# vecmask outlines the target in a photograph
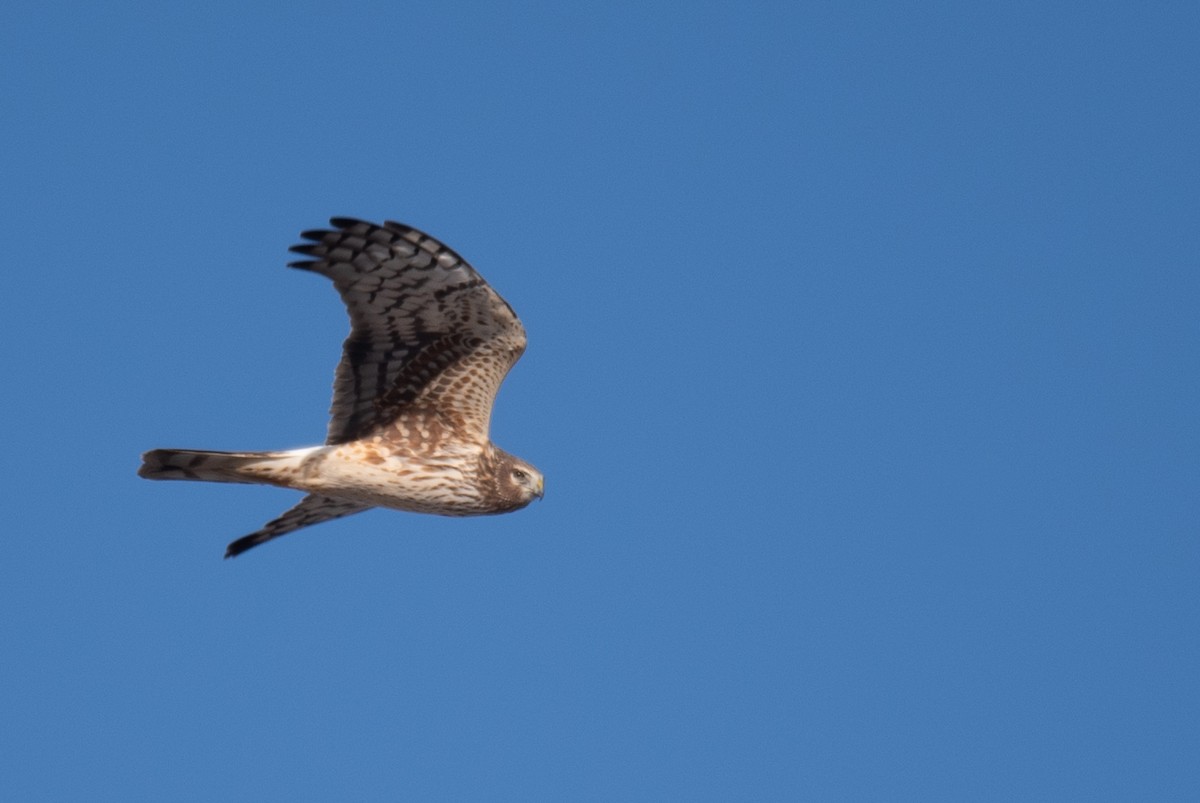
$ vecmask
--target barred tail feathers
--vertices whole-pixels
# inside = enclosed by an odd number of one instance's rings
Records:
[[[142,454],[143,463],[137,472],[140,477],[156,480],[184,480],[235,483],[290,485],[306,456],[316,449],[305,449],[277,452],[226,452],[176,449],[156,449]]]

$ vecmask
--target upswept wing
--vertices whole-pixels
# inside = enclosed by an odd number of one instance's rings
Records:
[[[332,218],[332,230],[305,231],[301,236],[312,241],[289,249],[314,259],[290,263],[292,267],[313,271],[332,279],[348,310],[352,324],[336,374],[327,444],[354,441],[392,422],[411,406],[438,413],[461,439],[486,443],[492,406],[502,380],[526,348],[525,329],[511,308],[464,259],[440,242],[409,226],[389,221],[381,226],[349,218]]]

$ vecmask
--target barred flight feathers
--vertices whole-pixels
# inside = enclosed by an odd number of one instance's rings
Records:
[[[225,554],[226,558],[234,557],[251,548],[272,539],[304,527],[368,510],[372,506],[336,498],[311,494],[306,496],[296,505],[277,518],[269,522],[257,531],[237,539],[229,544]]]
[[[526,347],[525,331],[512,309],[465,260],[437,240],[401,223],[387,222],[382,227],[349,218],[333,218],[334,230],[305,231],[301,236],[315,242],[294,246],[290,250],[316,259],[289,263],[294,267],[316,272],[332,279],[349,312],[352,327],[337,372],[327,443],[334,444],[356,440],[394,419],[402,407],[420,400],[457,416],[456,426],[482,441],[486,441],[491,407],[500,383]]]

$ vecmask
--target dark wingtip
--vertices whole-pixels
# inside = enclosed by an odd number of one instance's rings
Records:
[[[254,547],[263,542],[258,540],[255,535],[249,535],[235,540],[228,545],[224,555],[225,559],[233,558]]]
[[[336,228],[343,229],[358,225],[374,225],[356,218],[348,217],[332,217],[330,220],[330,224]]]
[[[319,263],[314,260],[300,260],[287,263],[288,267],[306,270],[314,270],[313,266]]]

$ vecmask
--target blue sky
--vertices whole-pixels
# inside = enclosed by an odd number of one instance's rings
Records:
[[[7,231],[2,356],[7,536],[0,571],[0,798],[15,800],[1184,800],[1198,795],[1200,371],[1199,13],[1191,3],[654,4],[29,4],[4,10],[0,35],[0,178]],[[306,530],[227,562],[222,549],[299,498],[281,489],[139,481],[138,453],[154,446],[263,450],[319,443],[346,320],[336,294],[321,277],[284,268],[288,246],[333,215],[397,219],[431,232],[468,258],[522,315],[531,345],[501,391],[492,436],[546,472],[546,501],[509,516],[456,521],[380,510]]]

